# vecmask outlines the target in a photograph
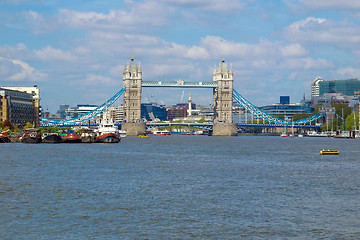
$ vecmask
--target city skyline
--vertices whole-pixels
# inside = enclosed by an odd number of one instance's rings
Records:
[[[353,1],[320,0],[316,1],[303,0],[265,1],[217,1],[211,0],[181,1],[177,0],[161,1],[120,1],[115,3],[111,1],[28,1],[24,0],[10,1],[0,1],[0,86],[40,86],[41,106],[54,114],[58,109],[60,104],[74,106],[78,104],[102,104],[123,87],[122,75],[124,66],[134,57],[137,65],[140,61],[144,80],[149,81],[155,80],[172,81],[179,79],[191,81],[212,81],[214,64],[217,68],[223,56],[228,66],[232,65],[234,72],[234,88],[255,105],[259,106],[278,102],[279,96],[291,96],[292,103],[300,101],[305,93],[308,98],[311,92],[311,82],[319,75],[325,80],[356,78],[360,77],[359,62],[360,51],[356,48],[360,41],[360,3]],[[143,99],[154,97],[160,102],[175,104],[180,101],[182,90],[176,89],[143,89]],[[193,101],[203,105],[208,104],[212,97],[211,90],[190,89],[185,91],[185,96],[192,91]]]

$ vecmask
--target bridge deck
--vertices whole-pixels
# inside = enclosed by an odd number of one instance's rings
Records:
[[[174,82],[166,81],[142,81],[142,87],[168,87],[187,88],[217,88],[218,86],[219,85],[215,82],[193,82],[173,81]]]

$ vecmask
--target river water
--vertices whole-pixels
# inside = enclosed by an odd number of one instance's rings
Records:
[[[42,144],[34,145],[17,143],[0,145],[0,239],[360,239],[360,139],[308,138],[294,138],[243,136],[234,137],[174,136],[152,136],[148,139],[127,137],[117,144]],[[341,151],[339,156],[321,156],[319,150],[331,148]]]

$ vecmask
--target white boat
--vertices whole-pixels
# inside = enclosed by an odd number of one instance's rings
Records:
[[[125,138],[126,136],[126,131],[124,130],[119,130],[118,133],[119,131],[119,135],[121,138]]]
[[[119,130],[115,127],[113,122],[106,112],[104,112],[103,117],[98,128],[94,131],[96,134],[96,142],[105,143],[116,143],[120,142],[120,137]]]
[[[172,135],[170,134],[172,133],[167,130],[163,130],[159,131],[155,131],[154,130],[153,135]]]
[[[323,132],[317,133],[319,132],[313,131],[309,131],[306,136],[311,137],[328,137],[329,135],[327,133]]]

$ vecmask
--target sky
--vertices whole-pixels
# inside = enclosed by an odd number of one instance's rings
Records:
[[[218,67],[223,57],[228,67],[232,66],[234,73],[234,89],[255,105],[260,106],[278,103],[280,96],[289,96],[292,103],[300,102],[304,95],[310,97],[312,80],[319,76],[326,80],[358,78],[360,74],[360,1],[348,0],[265,0],[145,0],[141,1],[129,0],[122,1],[96,0],[59,1],[51,0],[0,0],[0,86],[39,86],[42,109],[55,113],[61,104],[68,104],[73,107],[79,104],[102,104],[122,88],[122,75],[124,67],[134,57],[135,62],[141,66],[144,81],[172,81],[180,79],[187,81],[212,81],[213,67]],[[170,105],[185,101],[190,93],[195,104],[209,104],[212,99],[212,89],[185,89],[143,88],[142,102],[154,101],[160,104]]]

